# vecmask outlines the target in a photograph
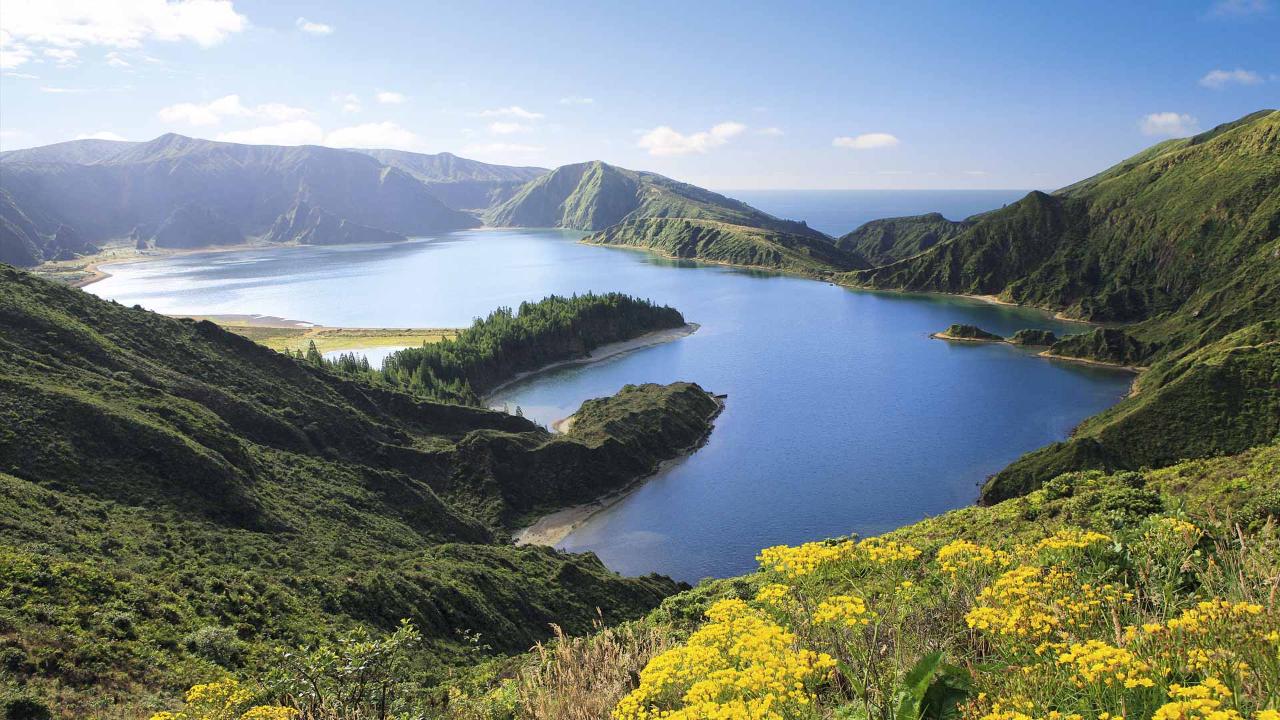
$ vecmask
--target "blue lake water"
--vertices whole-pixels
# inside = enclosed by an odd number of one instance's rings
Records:
[[[494,404],[519,405],[527,416],[546,424],[571,414],[584,399],[615,393],[624,383],[694,381],[729,398],[707,445],[568,535],[562,547],[597,552],[610,567],[627,574],[662,572],[687,581],[751,570],[758,548],[850,533],[875,533],[973,502],[980,481],[1022,453],[1066,436],[1077,422],[1116,402],[1128,389],[1130,374],[1046,360],[1006,345],[962,345],[929,339],[928,334],[960,321],[1004,334],[1029,326],[1070,333],[1073,327],[1036,312],[957,298],[854,291],[809,280],[659,259],[643,253],[581,245],[572,231],[486,230],[450,234],[393,245],[274,248],[186,255],[108,267],[113,276],[86,288],[98,295],[164,312],[190,314],[257,313],[338,326],[430,327],[459,326],[497,307],[556,293],[618,290],[672,305],[702,327],[695,335],[597,363],[552,371],[506,389]]]

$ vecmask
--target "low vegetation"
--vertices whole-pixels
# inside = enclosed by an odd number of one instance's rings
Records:
[[[456,338],[459,330],[448,328],[343,328],[318,326],[304,327],[285,327],[239,324],[215,319],[221,327],[272,349],[292,354],[307,352],[314,343],[317,353],[326,354],[331,352],[378,347],[399,347],[418,346]]]
[[[692,259],[733,265],[763,268],[810,275],[822,275],[859,267],[858,260],[825,239],[767,229],[761,229],[709,220],[681,218],[646,218],[618,223],[583,240],[587,243],[649,250],[669,258]]]
[[[981,493],[984,503],[1021,495],[1063,472],[1076,469],[1131,470],[1166,465],[1185,458],[1211,457],[1238,452],[1280,436],[1280,320],[1257,323],[1188,354],[1160,360],[1138,378],[1133,393],[1113,407],[1082,422],[1068,439],[1026,454],[988,480]],[[1049,349],[1051,356],[1059,346],[1077,336],[1070,336]]]
[[[1003,342],[1004,338],[973,325],[963,324],[953,324],[940,333],[936,333],[935,337],[943,339],[979,342]]]
[[[860,259],[864,267],[877,267],[915,256],[939,243],[953,238],[972,225],[973,221],[952,221],[937,213],[929,213],[924,215],[872,220],[836,240],[836,246]]]
[[[396,681],[414,688],[415,703],[457,667],[494,654],[522,651],[551,634],[551,622],[574,634],[640,616],[682,586],[663,577],[623,578],[592,556],[510,545],[510,532],[528,514],[585,500],[623,487],[705,436],[718,405],[695,384],[636,386],[617,399],[588,402],[579,432],[556,436],[522,417],[460,405],[438,403],[280,354],[204,321],[179,320],[118,305],[14,269],[0,266],[0,699],[54,709],[63,717],[136,717],[172,704],[185,688],[292,667],[278,658],[280,649],[312,648],[323,671],[345,678],[342,652],[387,640],[406,618],[414,627],[413,657],[396,671]],[[245,689],[215,685],[198,696],[243,698]],[[303,703],[304,695],[272,684],[277,697]]]
[[[488,664],[449,680],[448,704],[419,709],[428,717],[466,719],[552,718],[636,720],[654,718],[953,718],[971,720],[1159,719],[1274,720],[1280,710],[1280,532],[1280,444],[1272,443],[1230,457],[1180,463],[1159,470],[1110,474],[1094,471],[1067,473],[1027,495],[988,507],[964,508],[872,539],[847,538],[763,549],[754,575],[708,583],[668,599],[645,619],[577,637],[561,635],[520,658]],[[274,698],[264,678],[250,683],[263,703]]]

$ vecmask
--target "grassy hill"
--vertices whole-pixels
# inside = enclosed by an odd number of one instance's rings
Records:
[[[1238,454],[1139,471],[1066,473],[1020,498],[956,510],[874,538],[842,538],[760,550],[758,573],[710,582],[670,598],[644,619],[577,637],[562,635],[525,656],[490,663],[449,682],[450,705],[425,712],[428,717],[539,720],[613,717],[628,720],[674,717],[893,718],[1016,720],[1087,718],[1273,720],[1280,711],[1280,669],[1275,652],[1280,626],[1274,579],[1280,568],[1280,444],[1268,443]],[[267,692],[257,702],[278,702]]]
[[[650,218],[685,218],[767,229],[825,240],[825,235],[809,228],[804,223],[779,219],[739,201],[653,173],[629,170],[595,161],[559,167],[530,182],[508,201],[490,210],[485,216],[488,223],[497,226],[560,227],[592,231],[603,230],[622,221]]]
[[[667,257],[697,259],[705,261],[807,274],[825,274],[857,266],[857,260],[824,239],[815,239],[809,236],[707,220],[680,218],[645,218],[620,222],[583,240],[589,244],[637,248],[651,251]]]
[[[1280,400],[1275,394],[1276,330],[1271,320],[1280,316],[1280,113],[1266,109],[1189,138],[1163,142],[1095,176],[1051,194],[1033,192],[1015,204],[973,218],[971,227],[915,256],[872,269],[847,273],[844,282],[868,287],[995,295],[1004,300],[1051,309],[1083,319],[1126,323],[1060,339],[1048,350],[1049,355],[1153,368],[1139,383],[1137,395],[1081,425],[1072,439],[1027,455],[990,480],[983,496],[992,501],[1031,489],[1057,473],[1076,468],[1123,469],[1236,451],[1275,436]]]
[[[608,622],[637,616],[679,587],[665,577],[621,578],[593,557],[507,544],[512,524],[533,511],[579,502],[627,484],[705,435],[717,405],[696,385],[642,386],[594,403],[576,432],[555,436],[522,418],[467,406],[442,404],[342,375],[257,345],[210,323],[178,320],[120,306],[0,265],[0,652],[9,681],[21,683],[70,715],[138,713],[194,682],[264,666],[274,646],[332,640],[353,627],[389,633],[406,617],[425,635],[427,647],[404,672],[430,678],[467,656],[476,632],[493,651],[520,650],[550,632],[550,623],[585,632],[602,611]]]
[[[836,246],[862,259],[863,266],[867,268],[885,265],[916,255],[940,243],[956,236],[970,226],[973,222],[948,220],[939,213],[930,213],[924,215],[872,220],[836,240]]]
[[[1263,317],[1280,302],[1273,255],[1280,240],[1280,111],[1258,112],[1194,137],[1162,143],[1095,176],[1050,195],[1034,192],[1005,208],[985,214],[964,232],[915,257],[850,275],[848,281],[875,287],[996,295],[1010,301],[1063,311],[1070,316],[1097,321],[1150,321],[1134,334],[1179,344],[1207,330],[1219,337]],[[1192,326],[1177,334],[1157,321],[1168,313],[1180,313]]]

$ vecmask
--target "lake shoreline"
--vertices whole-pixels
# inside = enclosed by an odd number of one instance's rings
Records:
[[[647,483],[659,477],[684,461],[708,442],[714,428],[714,421],[725,408],[725,395],[713,395],[717,407],[710,417],[711,424],[701,438],[674,457],[661,461],[653,471],[636,479],[619,489],[590,502],[563,508],[540,516],[537,520],[513,533],[512,540],[517,545],[540,545],[553,547],[599,513],[617,504]],[[573,416],[555,422],[555,425],[564,427],[563,433],[571,432]]]
[[[1138,366],[1102,360],[1061,355],[1052,353],[1050,347],[1043,345],[1035,346],[1012,342],[1006,338],[978,338],[962,337],[951,335],[944,331],[929,334],[929,338],[954,342],[977,344],[1002,344],[1017,347],[1045,347],[1045,350],[1035,353],[1035,357],[1051,360],[1059,360],[1093,366],[1129,372],[1139,375],[1147,370],[1147,366]]]
[[[515,376],[486,391],[481,400],[482,405],[490,405],[500,392],[523,381],[558,368],[579,365],[588,365],[641,349],[686,337],[696,332],[701,326],[696,323],[687,323],[679,327],[656,330],[627,340],[610,343],[597,347],[586,356],[555,362],[532,370],[519,373]],[[566,418],[556,423],[565,422]]]

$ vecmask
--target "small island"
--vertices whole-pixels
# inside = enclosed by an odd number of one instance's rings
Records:
[[[976,342],[1003,343],[1026,346],[1051,346],[1060,341],[1051,330],[1037,329],[1020,329],[1007,338],[984,330],[974,325],[964,324],[953,324],[944,331],[931,334],[930,338],[964,342]]]
[[[1040,329],[1021,329],[1008,338],[1008,342],[1016,345],[1039,346],[1051,346],[1058,342],[1058,338],[1052,331]]]
[[[944,331],[931,334],[931,338],[968,342],[1006,342],[1003,337],[986,331],[973,325],[963,324],[953,324]]]

